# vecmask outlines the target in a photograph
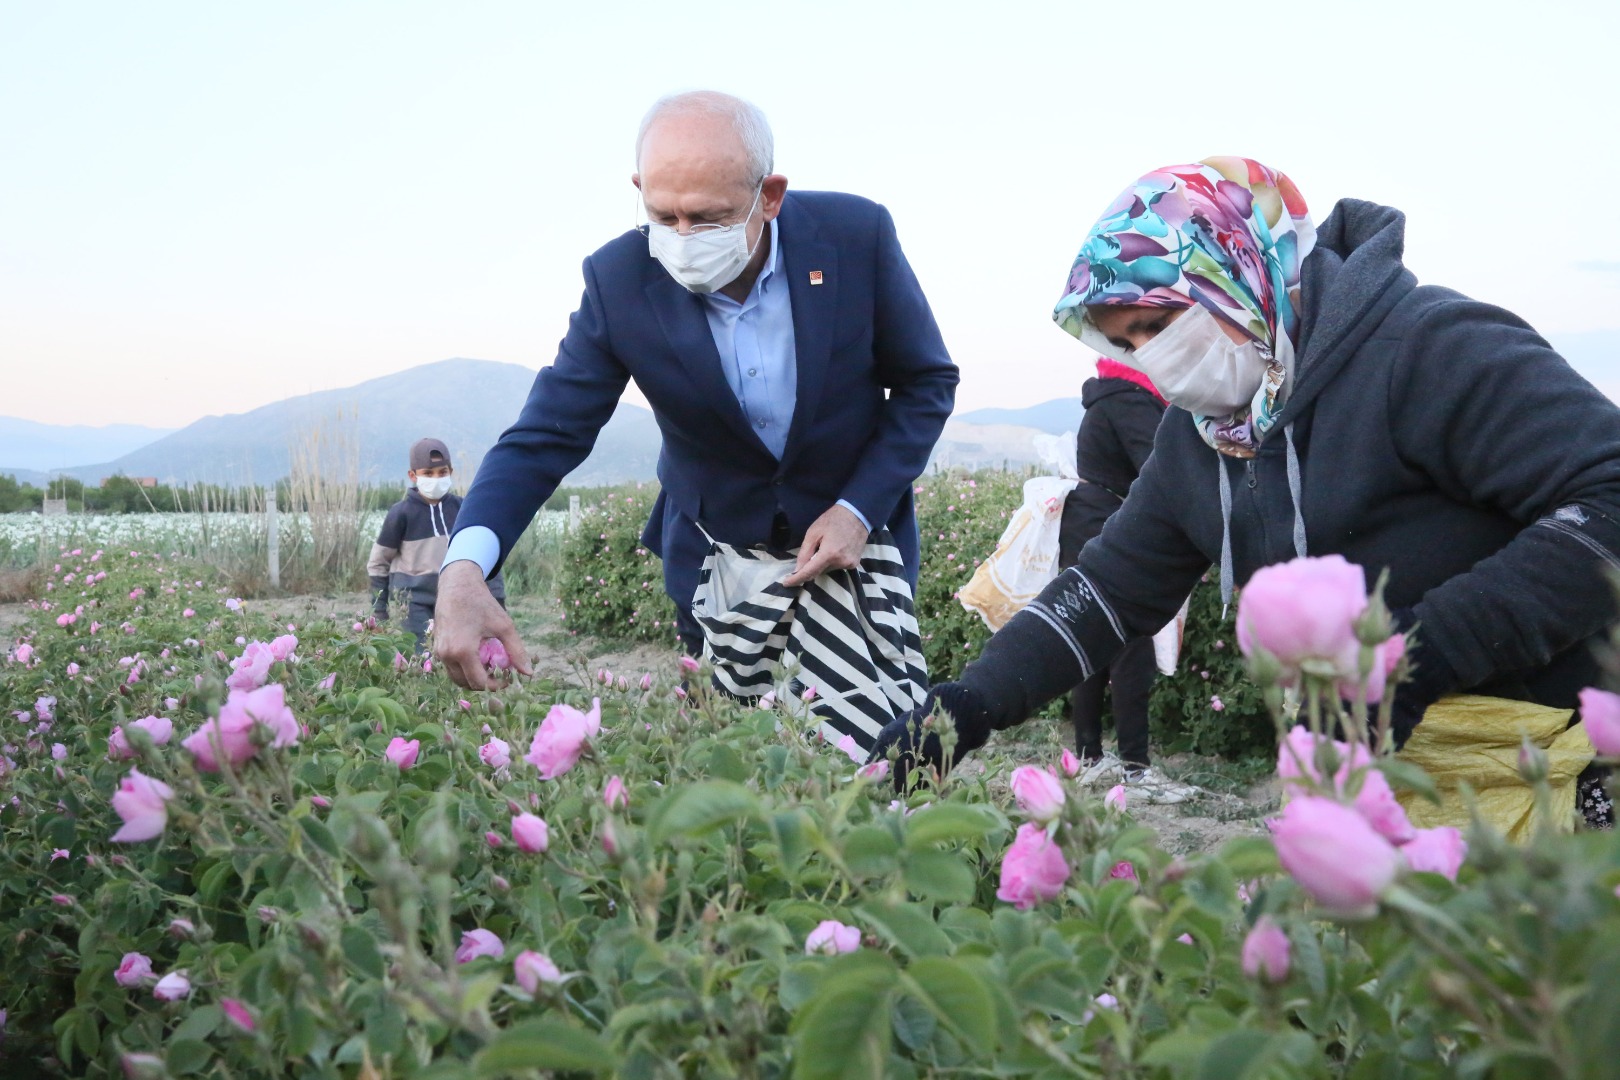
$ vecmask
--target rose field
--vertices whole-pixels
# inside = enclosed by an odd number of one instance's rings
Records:
[[[1620,1038],[1620,839],[1540,813],[1530,843],[1510,843],[1489,826],[1417,828],[1397,800],[1435,793],[1422,769],[1362,749],[1386,724],[1405,660],[1361,569],[1318,559],[1261,572],[1239,598],[1245,649],[1205,589],[1196,594],[1181,669],[1154,690],[1154,737],[1174,774],[1210,790],[1187,808],[1147,807],[1076,783],[1060,719],[1001,733],[949,776],[921,775],[897,794],[890,761],[863,767],[782,707],[724,699],[676,656],[657,560],[637,545],[653,492],[632,487],[606,492],[576,532],[527,556],[546,592],[514,607],[541,663],[491,693],[464,693],[411,652],[411,637],[368,619],[355,580],[334,581],[324,600],[257,595],[201,547],[54,536],[45,558],[13,561],[31,596],[0,620],[0,1076],[407,1077],[1613,1077]],[[1018,477],[933,477],[917,491],[925,547],[917,607],[932,674],[947,679],[976,652],[984,628],[952,599],[1016,506]],[[1582,712],[1593,747],[1620,754],[1620,700],[1595,689]],[[1545,754],[1527,746],[1518,767],[1543,809],[1552,804]],[[1312,652],[1273,628],[1286,624],[1334,646]]]

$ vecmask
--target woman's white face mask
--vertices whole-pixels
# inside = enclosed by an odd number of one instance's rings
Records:
[[[1129,360],[1147,374],[1168,402],[1198,416],[1228,416],[1251,404],[1262,383],[1270,362],[1255,342],[1233,343],[1212,314],[1200,304],[1195,304],[1152,339],[1134,350]]]

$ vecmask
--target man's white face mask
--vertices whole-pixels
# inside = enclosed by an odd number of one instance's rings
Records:
[[[417,491],[426,499],[433,501],[441,500],[450,491],[453,481],[452,476],[435,477],[418,476],[416,482]]]
[[[1208,309],[1196,303],[1162,331],[1131,353],[1130,361],[1146,373],[1168,402],[1199,416],[1224,417],[1250,405],[1259,389],[1270,362],[1253,340],[1238,344],[1229,339]]]
[[[673,227],[653,222],[648,222],[647,231],[650,252],[676,281],[693,293],[706,294],[717,291],[737,280],[755,251],[748,245],[747,227],[762,194],[761,184],[743,221],[733,225],[699,225],[683,236]]]

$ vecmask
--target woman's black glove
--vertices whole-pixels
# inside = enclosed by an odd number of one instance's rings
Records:
[[[903,788],[910,769],[919,765],[941,772],[946,772],[945,749],[939,731],[941,720],[935,716],[936,711],[947,714],[954,725],[955,739],[949,766],[954,767],[967,753],[985,744],[993,727],[990,713],[977,693],[961,683],[944,683],[931,688],[924,703],[909,713],[890,722],[879,735],[870,752],[868,763],[886,760],[892,747],[898,750],[892,774],[897,791]]]
[[[1412,608],[1391,609],[1390,615],[1396,631],[1406,635],[1406,656],[1410,672],[1410,679],[1396,687],[1392,718],[1392,730],[1396,749],[1403,747],[1429,706],[1457,688],[1458,677],[1448,661],[1428,642]]]

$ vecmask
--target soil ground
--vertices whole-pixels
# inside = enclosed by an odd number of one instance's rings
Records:
[[[1171,778],[1197,786],[1202,794],[1176,805],[1155,805],[1133,802],[1128,809],[1134,819],[1155,829],[1164,848],[1172,854],[1192,854],[1216,848],[1232,837],[1263,834],[1263,819],[1278,810],[1280,792],[1265,765],[1234,764],[1187,754],[1156,757],[1155,765]],[[514,602],[512,612],[538,675],[585,686],[602,667],[635,680],[642,672],[666,670],[672,658],[668,647],[602,642],[588,638],[572,638],[562,631],[556,603],[524,598]],[[1005,799],[1007,776],[1021,763],[1054,766],[1072,737],[1065,723],[1038,719],[1000,734],[961,765],[960,778],[970,782],[982,776],[990,793]],[[321,595],[303,595],[248,601],[256,608],[273,612],[278,620],[300,624],[329,619],[348,624],[369,614],[369,597],[358,592]],[[8,640],[28,616],[26,604],[0,604],[0,640]]]

